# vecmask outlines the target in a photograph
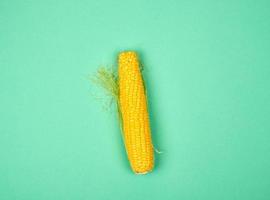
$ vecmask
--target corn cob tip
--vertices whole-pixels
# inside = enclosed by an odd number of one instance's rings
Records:
[[[121,52],[119,55],[119,61],[125,61],[127,65],[128,64],[129,64],[133,62],[138,62],[138,56],[136,52],[134,51],[123,51],[125,52]]]
[[[136,52],[134,51],[123,51],[119,53],[120,58],[122,56],[132,55],[136,55]]]

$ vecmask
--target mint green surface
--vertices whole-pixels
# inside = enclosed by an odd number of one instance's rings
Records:
[[[148,1],[60,0],[23,0],[0,0],[0,200],[7,200],[152,200],[270,200],[270,11],[270,0],[186,1]],[[144,176],[136,176],[131,172],[126,157],[114,108],[109,111],[104,110],[100,101],[95,99],[93,95],[101,96],[102,92],[93,88],[87,79],[87,75],[95,73],[99,65],[115,65],[118,52],[125,49],[138,50],[145,68],[145,72],[150,108],[152,129],[155,146],[164,153],[156,156],[156,168],[152,173]]]

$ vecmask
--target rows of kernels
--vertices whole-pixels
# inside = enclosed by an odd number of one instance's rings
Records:
[[[124,52],[119,55],[119,79],[120,101],[120,107],[122,115],[123,121],[124,136],[125,144],[128,156],[132,169],[137,173],[145,173],[149,171],[153,168],[154,161],[153,160],[153,149],[152,145],[150,129],[148,111],[147,113],[146,99],[141,75],[139,67],[139,62],[136,53],[132,52]]]

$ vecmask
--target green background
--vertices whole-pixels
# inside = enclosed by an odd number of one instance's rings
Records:
[[[204,200],[266,200],[270,198],[270,16],[270,0],[227,0],[148,1],[60,0],[26,0],[22,1],[0,0],[0,185],[0,200],[111,200],[159,199]],[[164,153],[156,156],[156,168],[152,173],[144,176],[136,176],[130,171],[123,146],[114,107],[108,111],[102,108],[102,103],[93,96],[101,95],[102,91],[94,89],[86,77],[96,71],[99,65],[115,65],[118,52],[127,49],[138,50],[145,68],[145,75],[149,99],[153,135],[155,146]]]

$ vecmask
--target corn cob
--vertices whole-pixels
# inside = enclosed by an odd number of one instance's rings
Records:
[[[154,155],[150,128],[149,117],[147,109],[146,95],[143,81],[140,69],[139,64],[138,58],[136,53],[131,51],[120,53],[118,59],[119,94],[119,106],[122,118],[123,134],[124,141],[128,158],[130,162],[131,167],[134,172],[140,174],[144,174],[152,170],[154,166]]]

